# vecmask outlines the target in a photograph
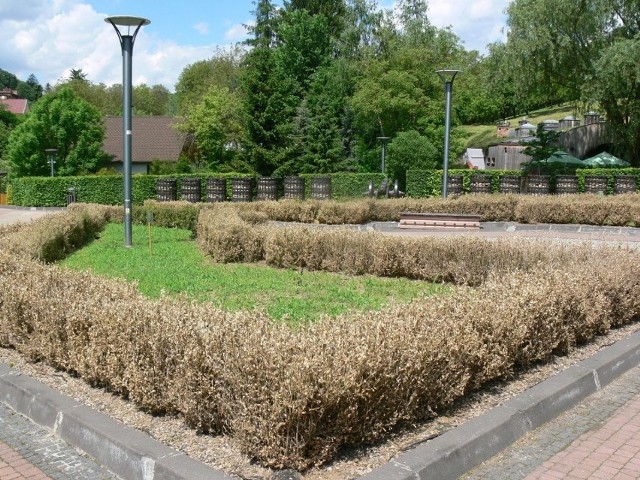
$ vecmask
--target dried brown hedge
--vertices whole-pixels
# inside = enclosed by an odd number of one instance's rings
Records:
[[[63,258],[95,237],[102,229],[111,216],[112,208],[95,205],[79,205],[66,211],[52,214],[14,228],[8,227],[0,239],[0,247],[3,251],[10,252],[16,255],[45,262],[52,262]]]
[[[382,439],[389,430],[425,418],[475,388],[510,372],[516,365],[524,365],[569,350],[573,345],[640,317],[640,274],[637,250],[583,247],[573,255],[552,245],[530,265],[530,244],[516,244],[495,249],[501,254],[521,260],[485,257],[491,268],[476,288],[460,287],[450,295],[419,300],[377,312],[353,314],[295,329],[271,321],[259,312],[228,313],[210,306],[169,299],[151,300],[142,297],[133,286],[43,264],[3,251],[0,256],[0,344],[14,346],[28,356],[78,373],[93,384],[107,387],[153,412],[180,412],[191,425],[204,432],[227,432],[248,455],[267,465],[303,469],[330,459],[340,446]],[[263,215],[247,214],[246,221],[224,208],[201,212],[200,228],[206,231],[227,222],[264,234]],[[460,250],[459,239],[451,239],[448,246],[443,243],[439,255],[453,263]],[[386,240],[374,234],[368,247],[392,254],[393,241],[383,247]],[[253,239],[236,252],[238,259],[250,255]],[[497,244],[477,244],[476,257]],[[425,245],[417,245],[412,255],[423,256]],[[306,230],[309,237],[327,232]],[[364,261],[353,259],[354,270]],[[279,244],[290,249],[291,240]],[[352,255],[344,249],[341,259]]]
[[[402,212],[420,212],[476,214],[481,216],[481,221],[515,221],[525,223],[576,223],[596,225],[610,225],[631,226],[640,225],[640,194],[631,194],[608,196],[600,196],[589,194],[557,196],[534,196],[503,194],[474,194],[457,197],[413,199],[409,198],[372,200],[366,199],[346,202],[332,201],[301,201],[289,200],[232,204],[238,211],[258,211],[264,213],[269,220],[291,222],[333,224],[361,224],[374,221],[398,221]],[[216,208],[219,205],[202,205],[201,209]]]

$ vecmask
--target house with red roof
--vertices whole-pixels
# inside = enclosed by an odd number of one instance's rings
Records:
[[[167,116],[133,116],[132,121],[132,173],[148,173],[151,163],[156,160],[163,161],[177,162],[181,154],[185,149],[186,134],[176,128],[179,120],[175,117]],[[105,138],[103,144],[103,150],[112,157],[113,165],[118,172],[123,172],[123,118],[119,116],[106,116],[105,121]]]
[[[19,115],[23,115],[29,112],[29,101],[25,99],[18,98],[18,94],[17,91],[5,88],[0,91],[0,104],[5,105],[8,111],[14,114]]]

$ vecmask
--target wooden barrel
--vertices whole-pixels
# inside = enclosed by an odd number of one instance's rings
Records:
[[[587,175],[585,177],[585,193],[607,194],[607,186],[608,180],[607,176]]]
[[[550,193],[550,177],[547,175],[530,175],[526,177],[526,193],[532,195],[545,195]]]
[[[156,185],[156,199],[161,202],[164,201],[176,201],[177,183],[176,179],[158,179]]]
[[[183,200],[194,203],[197,203],[201,201],[201,182],[200,178],[184,178],[182,181],[181,190],[181,194],[180,198]]]
[[[448,176],[447,187],[447,195],[462,195],[463,191],[463,175],[454,175],[452,176]]]
[[[578,180],[577,176],[573,175],[556,175],[556,188],[555,190],[556,194],[564,195],[565,194],[574,194],[578,193]]]
[[[520,193],[520,185],[521,177],[517,175],[505,175],[500,177],[499,182],[499,191],[502,193]]]
[[[257,179],[257,193],[256,197],[258,201],[265,200],[278,200],[278,178],[274,177],[261,177]]]
[[[311,177],[311,195],[312,199],[323,200],[327,200],[331,198],[331,177]]]
[[[232,202],[250,202],[252,199],[252,178],[232,178]]]
[[[615,177],[614,190],[615,194],[631,193],[635,193],[637,190],[638,178],[634,175],[619,175]]]
[[[470,181],[470,193],[491,193],[491,177],[487,175],[479,174],[472,174]]]
[[[288,176],[284,178],[284,198],[289,199],[295,199],[302,200],[304,199],[305,183],[303,177],[295,176]]]
[[[206,194],[206,198],[207,202],[222,202],[226,200],[227,190],[226,179],[222,178],[208,178],[207,181]]]

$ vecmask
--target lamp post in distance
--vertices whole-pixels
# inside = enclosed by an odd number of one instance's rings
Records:
[[[124,247],[132,247],[132,189],[131,185],[132,161],[132,58],[135,39],[141,27],[150,24],[150,20],[141,17],[127,16],[111,16],[104,19],[113,26],[119,38],[123,59],[123,160],[124,182]],[[131,35],[131,28],[135,29]]]
[[[52,178],[54,175],[54,171],[55,157],[58,150],[57,148],[50,148],[45,150],[45,151],[48,155],[48,162],[50,165],[50,172]]]
[[[386,145],[390,137],[382,136],[376,138],[381,141],[382,146],[381,157],[381,171],[384,175],[385,171],[385,165],[386,149]]]
[[[445,84],[445,123],[444,146],[443,172],[442,187],[442,197],[447,198],[448,178],[449,143],[450,133],[450,117],[451,101],[453,86],[453,82],[456,76],[461,71],[454,69],[443,69],[441,70],[437,70],[436,72]]]

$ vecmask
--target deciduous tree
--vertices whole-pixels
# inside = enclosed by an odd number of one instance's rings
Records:
[[[106,159],[102,146],[104,131],[102,116],[98,109],[79,97],[69,88],[62,88],[41,98],[22,122],[12,131],[7,144],[6,157],[9,163],[11,176],[33,176],[50,174],[45,149],[57,147],[56,170],[57,175],[71,175],[84,174],[96,171]]]

